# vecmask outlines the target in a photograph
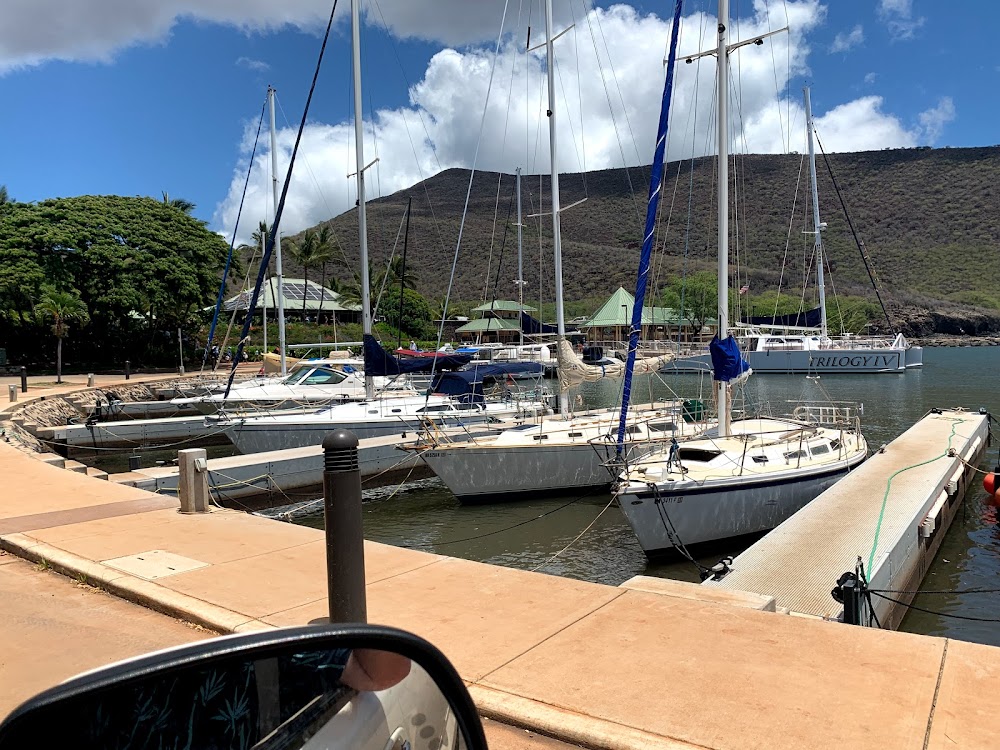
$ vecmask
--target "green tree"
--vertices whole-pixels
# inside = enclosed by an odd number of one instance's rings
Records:
[[[433,313],[430,305],[424,297],[414,290],[410,289],[403,289],[402,318],[400,314],[400,291],[398,287],[385,290],[380,307],[380,315],[384,317],[387,323],[407,335],[416,338],[427,338],[433,318]]]
[[[716,274],[706,271],[692,274],[684,280],[677,278],[673,279],[664,291],[661,298],[663,306],[675,309],[681,318],[687,318],[691,323],[692,334],[698,335],[708,320],[716,317],[718,288]]]
[[[70,322],[75,321],[85,325],[88,321],[89,317],[86,306],[79,297],[76,290],[66,291],[59,290],[51,286],[45,286],[43,290],[43,295],[34,309],[36,314],[42,319],[51,319],[52,323],[51,329],[57,340],[57,383],[62,383],[62,343],[68,332]]]
[[[0,206],[11,202],[8,191],[6,185],[0,185]]]
[[[304,286],[308,287],[308,273],[310,268],[324,264],[330,260],[332,253],[328,237],[322,238],[314,230],[307,230],[299,241],[289,243],[289,251],[292,256],[303,268]],[[303,294],[302,313],[304,319],[306,311],[306,295]],[[325,242],[320,241],[325,238]]]

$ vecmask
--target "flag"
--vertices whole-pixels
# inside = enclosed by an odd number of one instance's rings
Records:
[[[750,288],[748,284],[747,285],[743,285],[739,290],[738,294],[742,295],[748,292]]]

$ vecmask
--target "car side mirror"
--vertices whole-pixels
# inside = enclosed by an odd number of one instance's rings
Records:
[[[0,750],[30,747],[72,747],[76,750],[162,748],[287,750],[295,747],[310,750],[487,750],[482,725],[463,681],[442,653],[418,636],[390,628],[362,625],[330,625],[293,628],[222,637],[151,654],[78,676],[25,702],[0,725]]]

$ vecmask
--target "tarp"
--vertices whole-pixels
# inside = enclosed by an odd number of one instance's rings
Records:
[[[781,326],[819,328],[821,324],[821,308],[818,307],[808,311],[778,316],[756,316],[750,317],[749,322],[751,325],[783,327]]]
[[[731,335],[721,341],[717,334],[712,340],[709,346],[714,371],[713,380],[729,382],[738,378],[744,374],[750,372],[750,365],[742,356],[736,339]]]
[[[479,403],[485,400],[484,387],[506,381],[508,377],[527,374],[541,377],[544,369],[540,363],[528,362],[516,362],[497,364],[485,364],[453,372],[443,372],[435,377],[431,392],[447,395],[457,399]]]
[[[525,334],[533,335],[542,334],[554,334],[558,333],[557,326],[545,324],[523,311],[520,315],[520,321],[521,331]]]
[[[471,356],[454,354],[414,358],[396,357],[386,350],[370,335],[365,335],[363,341],[365,368],[365,376],[390,376],[404,374],[457,369],[466,365],[471,361]]]

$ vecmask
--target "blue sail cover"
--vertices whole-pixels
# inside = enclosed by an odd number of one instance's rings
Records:
[[[750,369],[750,365],[742,356],[736,339],[731,335],[721,341],[717,334],[712,340],[709,346],[714,371],[713,380],[728,382],[737,378]]]
[[[520,319],[521,331],[525,334],[531,335],[544,334],[557,334],[558,330],[557,326],[545,324],[525,312],[521,312]]]
[[[623,387],[622,403],[618,430],[616,456],[620,458],[623,450],[627,413],[630,400],[633,373],[642,321],[642,315],[656,224],[656,217],[662,190],[665,150],[680,23],[682,0],[676,0],[670,42],[654,155],[650,175],[650,182],[645,230],[639,264]]]
[[[821,325],[821,308],[818,307],[804,312],[775,316],[756,316],[750,317],[749,322],[752,325],[769,326],[778,326],[819,328]]]
[[[542,363],[528,362],[514,362],[498,364],[485,364],[453,372],[443,372],[436,376],[431,391],[434,393],[447,395],[460,401],[475,403],[482,403],[485,399],[484,386],[491,386],[498,382],[504,382],[510,377],[517,375],[530,375],[541,377],[544,369]]]
[[[363,338],[363,347],[366,376],[391,376],[403,374],[457,369],[466,365],[471,361],[471,356],[455,354],[449,355],[440,354],[424,357],[397,357],[384,349],[373,336],[366,334]]]

